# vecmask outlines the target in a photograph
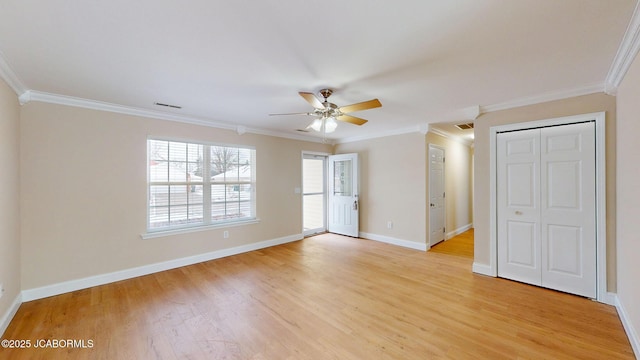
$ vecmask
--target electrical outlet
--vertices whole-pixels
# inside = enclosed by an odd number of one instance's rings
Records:
[[[229,238],[229,233],[228,231],[224,231],[223,234],[223,238]]]
[[[388,221],[387,224],[387,228],[389,229],[393,229],[393,223],[392,221]]]

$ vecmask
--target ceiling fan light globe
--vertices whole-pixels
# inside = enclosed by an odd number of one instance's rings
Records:
[[[322,125],[322,120],[320,119],[315,119],[310,126],[313,130],[318,131],[318,132],[321,131]]]
[[[334,132],[337,127],[337,123],[335,119],[332,117],[330,117],[326,119],[325,124],[325,133],[330,133]]]

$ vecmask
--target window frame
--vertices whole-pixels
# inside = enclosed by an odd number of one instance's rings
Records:
[[[259,222],[256,212],[257,207],[256,190],[256,150],[254,146],[211,142],[188,139],[180,139],[152,136],[148,136],[146,142],[146,169],[147,173],[146,190],[146,233],[142,235],[143,239],[190,232],[255,223]],[[231,149],[236,152],[249,151],[250,180],[243,179],[239,176],[235,179],[219,181],[212,179],[222,173],[207,177],[202,175],[202,180],[195,183],[188,181],[172,181],[170,172],[167,177],[167,181],[152,181],[152,162],[156,160],[152,156],[151,146],[153,141],[167,142],[168,148],[172,142],[189,146],[202,146],[202,174],[211,174],[212,165],[211,156],[213,147]],[[152,227],[152,186],[159,186],[189,186],[202,186],[202,221],[190,223],[176,224],[171,224],[170,210],[172,206],[170,200],[167,198],[168,226]],[[235,203],[227,198],[228,186],[235,187],[239,190],[250,186],[249,199],[238,196],[237,205],[244,201],[249,201],[250,215],[234,219],[230,217],[215,221],[212,215],[212,205],[216,202],[212,193],[212,187],[222,185],[224,189],[224,201],[218,203],[224,204],[224,212],[227,213],[228,205]],[[169,159],[172,157],[168,152],[167,167],[172,162],[183,162]],[[237,160],[238,172],[242,165],[238,156]],[[184,162],[188,165],[190,161],[187,157]],[[189,199],[186,206],[189,206]]]

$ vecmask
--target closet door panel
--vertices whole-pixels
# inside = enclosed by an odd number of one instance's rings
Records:
[[[593,298],[596,294],[595,179],[595,124],[590,122],[541,129],[541,227],[542,263],[541,270],[542,286]]]
[[[539,220],[540,202],[539,141],[540,135],[538,129],[498,134],[497,140],[498,188],[498,276],[536,285],[540,285],[541,280],[540,259],[540,228]]]

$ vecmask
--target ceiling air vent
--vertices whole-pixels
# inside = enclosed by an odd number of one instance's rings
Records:
[[[154,104],[158,106],[169,107],[169,108],[182,109],[182,106],[168,104],[156,102]]]
[[[475,128],[473,123],[465,123],[463,124],[458,124],[454,126],[461,130],[467,130]]]

